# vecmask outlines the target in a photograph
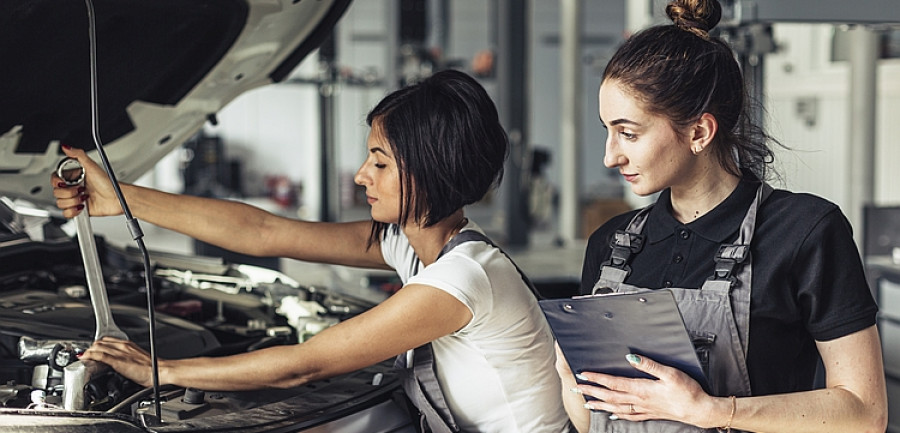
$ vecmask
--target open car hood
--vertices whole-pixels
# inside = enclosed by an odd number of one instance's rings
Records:
[[[155,163],[194,134],[224,106],[245,91],[284,79],[301,61],[325,39],[348,6],[350,0],[91,0],[96,31],[97,81],[99,136],[119,180],[131,183],[151,168]],[[0,71],[0,194],[40,204],[53,204],[48,178],[62,157],[60,144],[86,149],[97,160],[92,129],[91,74],[88,3],[77,0],[15,0],[0,2],[0,52],[5,66]]]
[[[91,344],[98,322],[90,306],[89,285],[78,244],[61,229],[61,218],[11,199],[54,209],[49,177],[62,159],[61,144],[82,148],[98,160],[94,142],[89,9],[96,25],[98,135],[119,181],[132,182],[193,135],[222,108],[244,91],[285,79],[302,59],[327,39],[350,0],[87,0],[9,0],[0,2],[0,178],[0,340],[0,430],[22,432],[271,432],[294,431],[399,432],[410,420],[395,398],[400,380],[387,361],[343,375],[286,389],[226,393],[166,386],[159,390],[160,417],[154,421],[147,390],[112,371],[77,361],[77,355]],[[150,346],[145,278],[153,278],[159,356],[166,358],[230,355],[298,341],[370,308],[373,304],[320,287],[304,286],[278,271],[230,263],[210,257],[152,254],[153,269],[148,271],[136,249],[116,247],[97,236],[95,249],[103,270],[92,275],[104,281],[110,312],[130,339],[146,349]]]

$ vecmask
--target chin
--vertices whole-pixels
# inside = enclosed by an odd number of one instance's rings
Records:
[[[661,188],[650,188],[644,187],[640,185],[632,184],[631,189],[634,194],[642,197],[646,197],[657,193],[663,189]]]
[[[371,214],[372,220],[379,223],[388,224],[399,224],[399,219],[397,216],[393,216],[387,217],[389,216],[380,215],[373,211]]]

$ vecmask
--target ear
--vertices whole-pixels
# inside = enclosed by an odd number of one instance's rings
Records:
[[[690,127],[690,141],[691,149],[694,154],[698,154],[704,150],[713,141],[718,129],[717,121],[713,115],[709,113],[703,113],[699,119]]]

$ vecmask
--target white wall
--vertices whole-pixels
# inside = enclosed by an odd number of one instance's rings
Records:
[[[203,128],[208,135],[216,135],[223,139],[226,158],[241,160],[246,193],[252,196],[262,194],[265,176],[286,176],[294,183],[303,185],[300,216],[306,219],[316,219],[319,214],[320,192],[317,187],[321,173],[319,160],[320,150],[320,132],[317,87],[310,85],[291,85],[286,84],[264,86],[241,95],[219,112],[217,126],[208,124]],[[313,74],[316,69],[316,55],[311,55],[298,68],[295,74]]]
[[[773,29],[780,51],[766,57],[765,84],[770,121],[768,125],[771,132],[793,151],[780,150],[777,155],[778,168],[785,177],[786,187],[792,190],[810,192],[824,197],[844,207],[849,201],[850,190],[845,181],[848,177],[848,156],[850,148],[849,65],[845,62],[831,62],[833,26],[817,24],[776,24]],[[900,204],[900,185],[897,180],[897,166],[900,161],[900,117],[900,59],[879,60],[878,72],[876,120],[876,131],[875,204]],[[807,124],[798,113],[798,104],[809,99],[817,100],[814,124]],[[851,221],[858,231],[862,229],[860,221]]]

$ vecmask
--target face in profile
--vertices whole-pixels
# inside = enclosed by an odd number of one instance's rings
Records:
[[[371,215],[374,221],[391,224],[399,222],[401,197],[400,190],[400,173],[391,147],[385,136],[379,122],[374,122],[367,140],[367,152],[366,159],[355,175],[354,180],[358,185],[365,187],[367,203],[371,206]]]
[[[605,148],[604,165],[610,168],[617,168],[634,193],[643,196],[652,194],[668,187],[690,181],[696,171],[698,160],[691,151],[689,141],[674,130],[670,121],[666,117],[646,111],[640,102],[615,80],[609,80],[602,84],[599,93],[599,118],[608,132]]]

